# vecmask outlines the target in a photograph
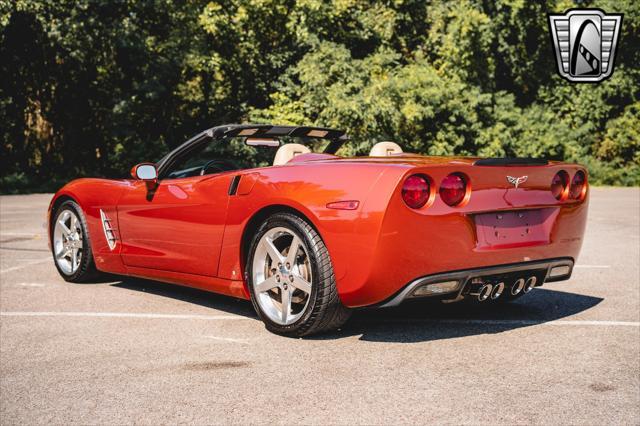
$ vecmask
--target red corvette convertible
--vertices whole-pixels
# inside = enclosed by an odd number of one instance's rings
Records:
[[[250,300],[269,330],[283,335],[300,336],[337,328],[348,319],[351,308],[369,306],[395,306],[408,299],[435,298],[451,302],[469,298],[485,303],[514,300],[546,282],[569,279],[582,243],[587,214],[587,174],[581,166],[537,159],[511,158],[431,157],[404,153],[396,143],[382,142],[374,146],[369,157],[342,157],[335,155],[348,138],[343,131],[323,128],[264,125],[226,125],[205,130],[156,162],[139,164],[132,169],[130,179],[77,179],[57,191],[49,207],[50,241],[56,268],[67,282],[90,281],[99,271],[176,283]],[[244,169],[228,158],[219,158],[220,146],[234,140],[272,154],[273,166]]]

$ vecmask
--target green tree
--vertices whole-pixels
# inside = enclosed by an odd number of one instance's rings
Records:
[[[114,176],[126,172],[134,162],[153,160],[202,129],[217,124],[250,120],[344,127],[354,139],[344,154],[364,154],[375,141],[395,140],[414,152],[427,154],[537,156],[584,163],[589,167],[591,182],[628,185],[638,184],[638,113],[640,70],[640,3],[633,0],[546,0],[535,2],[520,0],[386,0],[191,0],[184,2],[169,0],[0,0],[0,159],[2,191],[53,189],[66,179],[86,175]],[[598,84],[573,84],[562,79],[556,73],[546,14],[576,7],[599,7],[606,11],[625,13],[613,78]],[[266,161],[254,150],[232,145],[227,152],[241,153],[248,166]]]

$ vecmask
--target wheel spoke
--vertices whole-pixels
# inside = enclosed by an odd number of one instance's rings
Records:
[[[294,264],[295,266],[295,262],[297,255],[301,242],[299,238],[295,235],[293,235],[293,237],[287,256],[286,261],[292,268]]]
[[[276,280],[275,276],[271,276],[265,280],[260,283],[256,285],[256,290],[261,293],[269,290],[273,288],[277,287],[278,283]]]
[[[71,217],[70,226],[72,231],[75,232],[76,232],[77,228],[77,218],[75,214],[72,214]]]
[[[58,222],[62,229],[64,233],[68,236],[72,233],[71,229],[65,224],[66,220],[63,218],[61,218]]]
[[[312,293],[311,292],[311,284],[303,278],[297,275],[293,274],[292,275],[294,279],[292,283],[293,286],[298,289],[308,294]]]
[[[71,251],[72,265],[72,271],[74,271],[77,269],[78,265],[78,251],[80,251],[76,248],[73,248]]]
[[[276,264],[277,263],[282,263],[284,262],[284,258],[280,252],[275,246],[273,243],[273,241],[268,238],[265,238],[264,243],[265,246],[270,257],[271,257],[272,263]]]
[[[291,309],[291,297],[290,290],[284,290],[283,288],[281,295],[282,306],[281,313],[281,319],[284,325],[285,323],[286,325]]]
[[[63,248],[62,249],[56,252],[55,255],[57,259],[63,259],[68,255],[69,251]]]

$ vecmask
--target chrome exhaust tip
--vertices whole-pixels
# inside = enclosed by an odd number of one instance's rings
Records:
[[[493,288],[493,284],[486,284],[479,289],[478,296],[478,301],[482,302],[486,300],[491,296]]]
[[[522,278],[518,278],[520,279],[516,280],[511,289],[511,295],[515,296],[517,295],[524,289],[525,285],[525,280]]]
[[[532,276],[528,278],[525,284],[524,290],[524,293],[529,293],[535,287],[537,280],[538,279],[534,276]]]
[[[499,298],[502,294],[504,290],[505,285],[504,282],[497,283],[499,284],[494,285],[490,295],[492,300],[495,300]]]

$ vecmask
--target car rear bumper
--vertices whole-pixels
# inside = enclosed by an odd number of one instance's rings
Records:
[[[473,215],[451,215],[436,217],[415,217],[409,214],[399,215],[403,220],[386,223],[381,229],[377,243],[370,248],[363,246],[353,253],[364,253],[369,255],[352,256],[346,279],[338,282],[343,303],[350,307],[379,305],[399,294],[408,284],[422,278],[458,271],[465,271],[498,267],[502,265],[518,265],[533,262],[545,262],[551,259],[570,259],[575,262],[579,254],[582,243],[587,210],[585,204],[560,209],[550,229],[548,241],[532,241],[529,245],[519,244],[507,247],[486,247],[477,235]]]
[[[439,297],[447,300],[458,300],[473,291],[471,287],[481,282],[494,284],[504,283],[506,292],[520,279],[526,280],[535,276],[534,286],[540,286],[544,283],[569,279],[572,273],[574,262],[572,258],[560,258],[540,261],[526,262],[495,266],[454,271],[420,277],[410,282],[391,298],[378,305],[380,307],[390,307],[397,306],[406,300],[429,297]],[[433,292],[416,295],[416,291],[434,284],[457,282],[455,288],[441,292]]]

